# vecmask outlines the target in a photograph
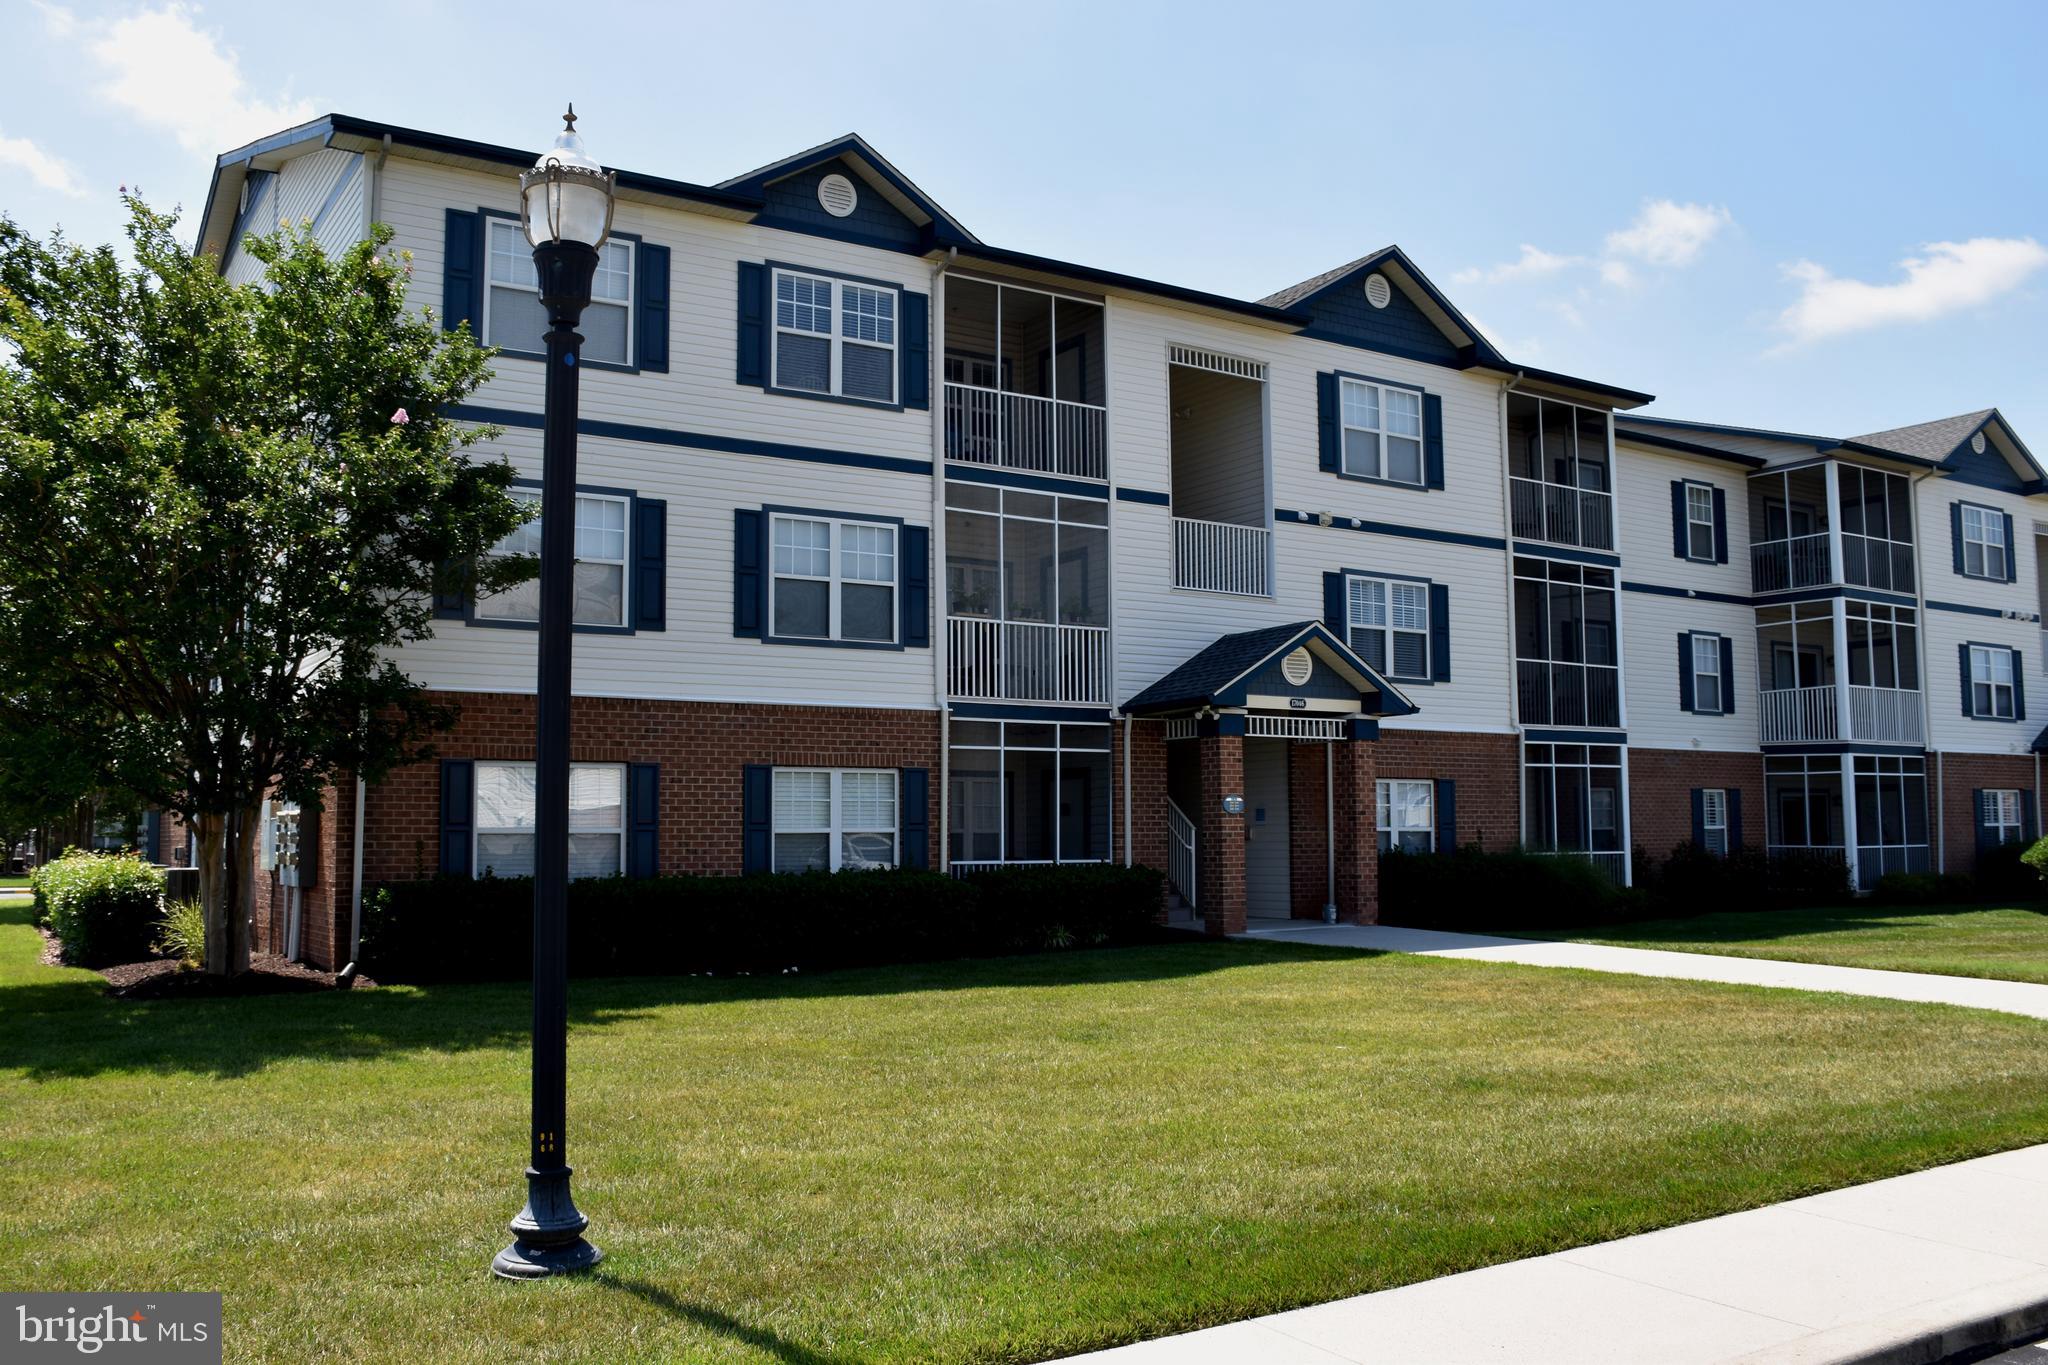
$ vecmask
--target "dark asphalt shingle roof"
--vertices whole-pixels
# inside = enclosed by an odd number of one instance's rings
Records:
[[[1852,443],[1938,463],[1951,454],[1994,413],[1994,409],[1986,409],[1942,419],[1849,438]]]
[[[1127,709],[1208,702],[1227,685],[1317,622],[1303,621],[1225,636],[1209,645],[1138,694],[1127,705]]]
[[[1262,298],[1258,302],[1272,307],[1286,309],[1311,296],[1350,273],[1389,254],[1394,248],[1390,245]]]

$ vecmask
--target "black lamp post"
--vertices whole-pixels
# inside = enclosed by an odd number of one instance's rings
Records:
[[[581,148],[572,105],[553,147],[521,178],[523,227],[533,249],[541,300],[547,315],[537,695],[536,818],[531,1146],[526,1204],[509,1225],[516,1240],[493,1259],[493,1273],[505,1278],[532,1279],[587,1270],[604,1255],[582,1236],[589,1222],[573,1203],[564,1140],[566,1097],[566,885],[568,880],[571,664],[580,334],[576,328],[591,297],[594,272],[611,224],[615,180]]]

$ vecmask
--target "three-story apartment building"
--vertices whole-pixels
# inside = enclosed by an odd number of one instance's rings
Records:
[[[2043,474],[1995,411],[1846,441],[1636,416],[1650,395],[1509,362],[1399,248],[1389,247],[1252,302],[985,244],[861,139],[849,136],[713,186],[620,172],[616,221],[583,327],[572,866],[585,875],[1133,860],[1167,869],[1180,906],[1219,933],[1258,915],[1376,915],[1378,852],[1512,844],[1591,855],[1626,880],[1635,847],[1660,857],[1678,842],[1834,850],[1865,883],[1893,868],[1967,866],[1979,842],[2031,834],[2037,786],[2023,692],[2039,621],[2031,511]],[[461,416],[502,428],[496,447],[530,480],[539,475],[542,317],[518,220],[516,175],[532,154],[332,115],[221,157],[198,242],[232,279],[254,278],[243,234],[302,219],[332,248],[389,222],[421,304],[501,350],[493,378]],[[299,846],[318,849],[302,952],[319,963],[346,961],[358,888],[397,876],[526,872],[531,860],[535,593],[436,601],[436,638],[404,649],[404,667],[462,709],[437,761],[334,796]]]

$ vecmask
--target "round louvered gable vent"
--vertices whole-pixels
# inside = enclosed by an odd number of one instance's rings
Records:
[[[1298,647],[1283,658],[1281,665],[1283,676],[1290,685],[1299,686],[1307,682],[1312,674],[1313,666],[1312,656],[1306,648]]]
[[[1987,445],[1985,435],[1981,431],[1973,435],[1970,442],[1973,452],[1981,455],[1985,452]]]
[[[1391,287],[1387,279],[1381,274],[1376,272],[1368,276],[1364,287],[1368,302],[1376,309],[1385,309],[1391,301]]]
[[[821,206],[831,215],[841,218],[849,216],[854,210],[858,201],[858,194],[853,184],[846,176],[834,173],[824,177],[818,184],[818,198]]]

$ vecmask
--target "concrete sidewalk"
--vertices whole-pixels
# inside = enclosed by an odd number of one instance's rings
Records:
[[[1371,925],[1328,925],[1309,920],[1253,919],[1244,938],[1608,972],[1828,992],[1920,1002],[1950,1004],[2048,1018],[2048,985],[2020,982],[1579,943],[1540,941]]]
[[[1999,1344],[2048,1330],[2048,1144],[1588,1247],[1079,1357],[1108,1365],[1457,1365],[1510,1361],[1517,1365],[1688,1365],[1711,1362],[1805,1365],[1855,1361],[1924,1365],[1974,1347]]]

